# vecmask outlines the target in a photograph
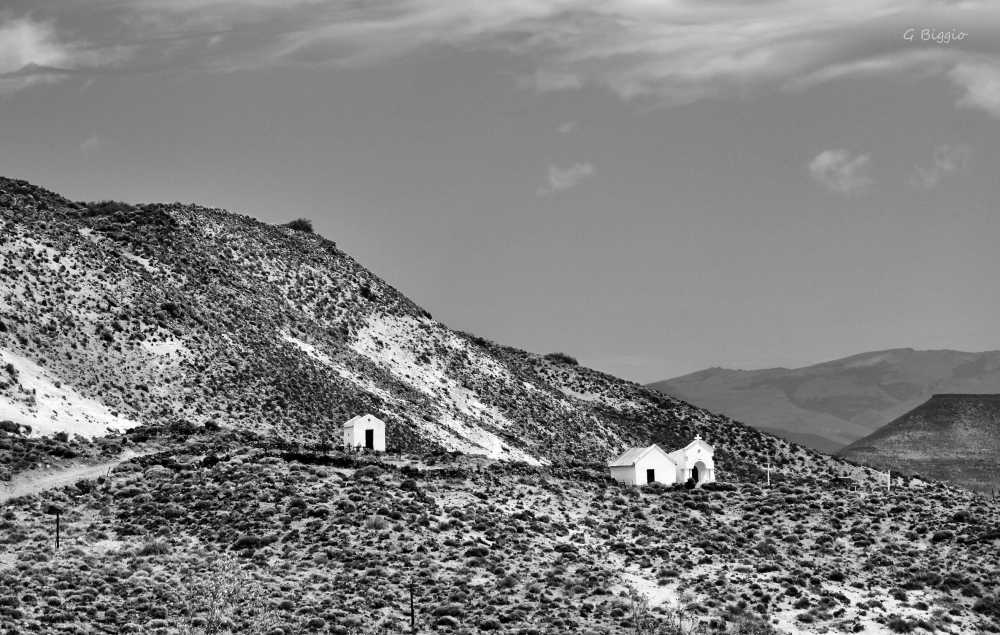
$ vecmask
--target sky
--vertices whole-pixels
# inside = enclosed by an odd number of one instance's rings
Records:
[[[539,353],[566,352],[587,366],[644,384],[716,366],[735,368],[799,367],[867,351],[894,348],[1000,350],[1000,205],[1000,10],[993,2],[909,0],[688,0],[5,0],[0,9],[0,174],[33,182],[75,200],[180,201],[220,207],[274,224],[309,217],[316,230],[452,328]]]

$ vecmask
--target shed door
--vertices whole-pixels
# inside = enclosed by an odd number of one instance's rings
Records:
[[[655,482],[655,470],[653,469],[647,469],[646,471],[647,483],[651,483]]]
[[[369,429],[365,431],[365,448],[374,450],[374,430]]]

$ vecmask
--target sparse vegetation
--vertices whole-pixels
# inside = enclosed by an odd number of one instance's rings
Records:
[[[172,597],[178,617],[176,621],[178,635],[214,635],[220,633],[232,633],[261,634],[270,633],[278,627],[279,620],[274,609],[268,603],[267,593],[248,571],[244,570],[232,556],[210,557],[206,565],[193,569],[189,568],[181,575],[178,587]]]
[[[998,625],[997,602],[991,592],[1000,582],[992,562],[998,551],[991,529],[1000,521],[1000,507],[956,489],[873,491],[859,497],[825,484],[720,490],[673,488],[619,488],[599,466],[532,466],[440,452],[392,458],[303,449],[294,453],[273,446],[269,436],[223,433],[197,441],[198,454],[219,457],[218,462],[176,461],[176,449],[129,460],[113,471],[106,487],[70,486],[11,501],[0,518],[0,541],[14,564],[0,567],[0,598],[15,588],[18,607],[0,605],[0,632],[36,621],[51,625],[74,610],[90,625],[131,623],[143,629],[190,627],[192,632],[246,631],[263,623],[275,628],[346,632],[408,627],[409,580],[414,580],[417,627],[516,634],[544,623],[541,632],[579,631],[653,633],[775,633],[771,617],[837,630],[883,618],[886,629],[944,630],[946,613],[932,615],[935,606],[959,611],[970,624]],[[956,507],[972,509],[980,522],[957,529],[948,558],[933,550],[933,532],[925,532],[914,545],[896,540],[902,526],[950,521]],[[50,519],[38,512],[52,503],[63,507],[64,550],[52,553]],[[656,605],[630,590],[635,578],[672,591],[670,601]],[[892,509],[897,528],[869,521]],[[47,597],[53,579],[64,580],[68,586]],[[94,600],[84,600],[69,589],[91,589]],[[218,605],[216,622],[208,619],[212,602]],[[215,596],[191,581],[219,588]],[[101,607],[88,616],[86,606]]]
[[[85,208],[90,215],[112,215],[121,212],[133,212],[136,208],[132,205],[121,201],[109,200],[103,200],[95,202],[90,202],[85,204]]]
[[[573,357],[567,354],[560,352],[555,352],[544,355],[546,359],[560,363],[567,364],[575,366],[579,365],[578,361]]]
[[[293,230],[305,233],[313,233],[314,231],[311,219],[300,218],[289,222],[285,225]]]

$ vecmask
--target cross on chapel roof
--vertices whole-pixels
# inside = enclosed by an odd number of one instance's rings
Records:
[[[696,434],[695,441],[699,441],[703,439],[702,438],[700,434]]]

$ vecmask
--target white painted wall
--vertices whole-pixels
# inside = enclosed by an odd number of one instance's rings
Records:
[[[633,465],[627,466],[610,467],[611,477],[616,480],[632,485],[647,485],[647,470],[653,468],[655,481],[667,485],[675,483],[676,465],[663,454],[653,449]]]
[[[666,457],[654,450],[646,455],[635,464],[635,475],[638,480],[639,484],[647,484],[647,470],[653,468],[654,472],[655,481],[666,485],[673,484],[676,480],[676,465]]]
[[[365,447],[366,430],[373,430],[374,450],[384,452],[385,450],[385,424],[379,419],[373,416],[365,416],[357,419],[353,426],[348,426],[343,428],[344,440],[344,445],[350,447]]]
[[[684,448],[670,453],[669,455],[677,464],[676,476],[677,482],[683,483],[693,476],[693,468],[697,465],[699,470],[698,483],[715,482],[714,457],[714,451],[705,441],[697,440]]]
[[[635,470],[634,466],[629,466],[619,467],[611,466],[610,470],[612,478],[617,481],[627,483],[631,485],[635,485]]]

